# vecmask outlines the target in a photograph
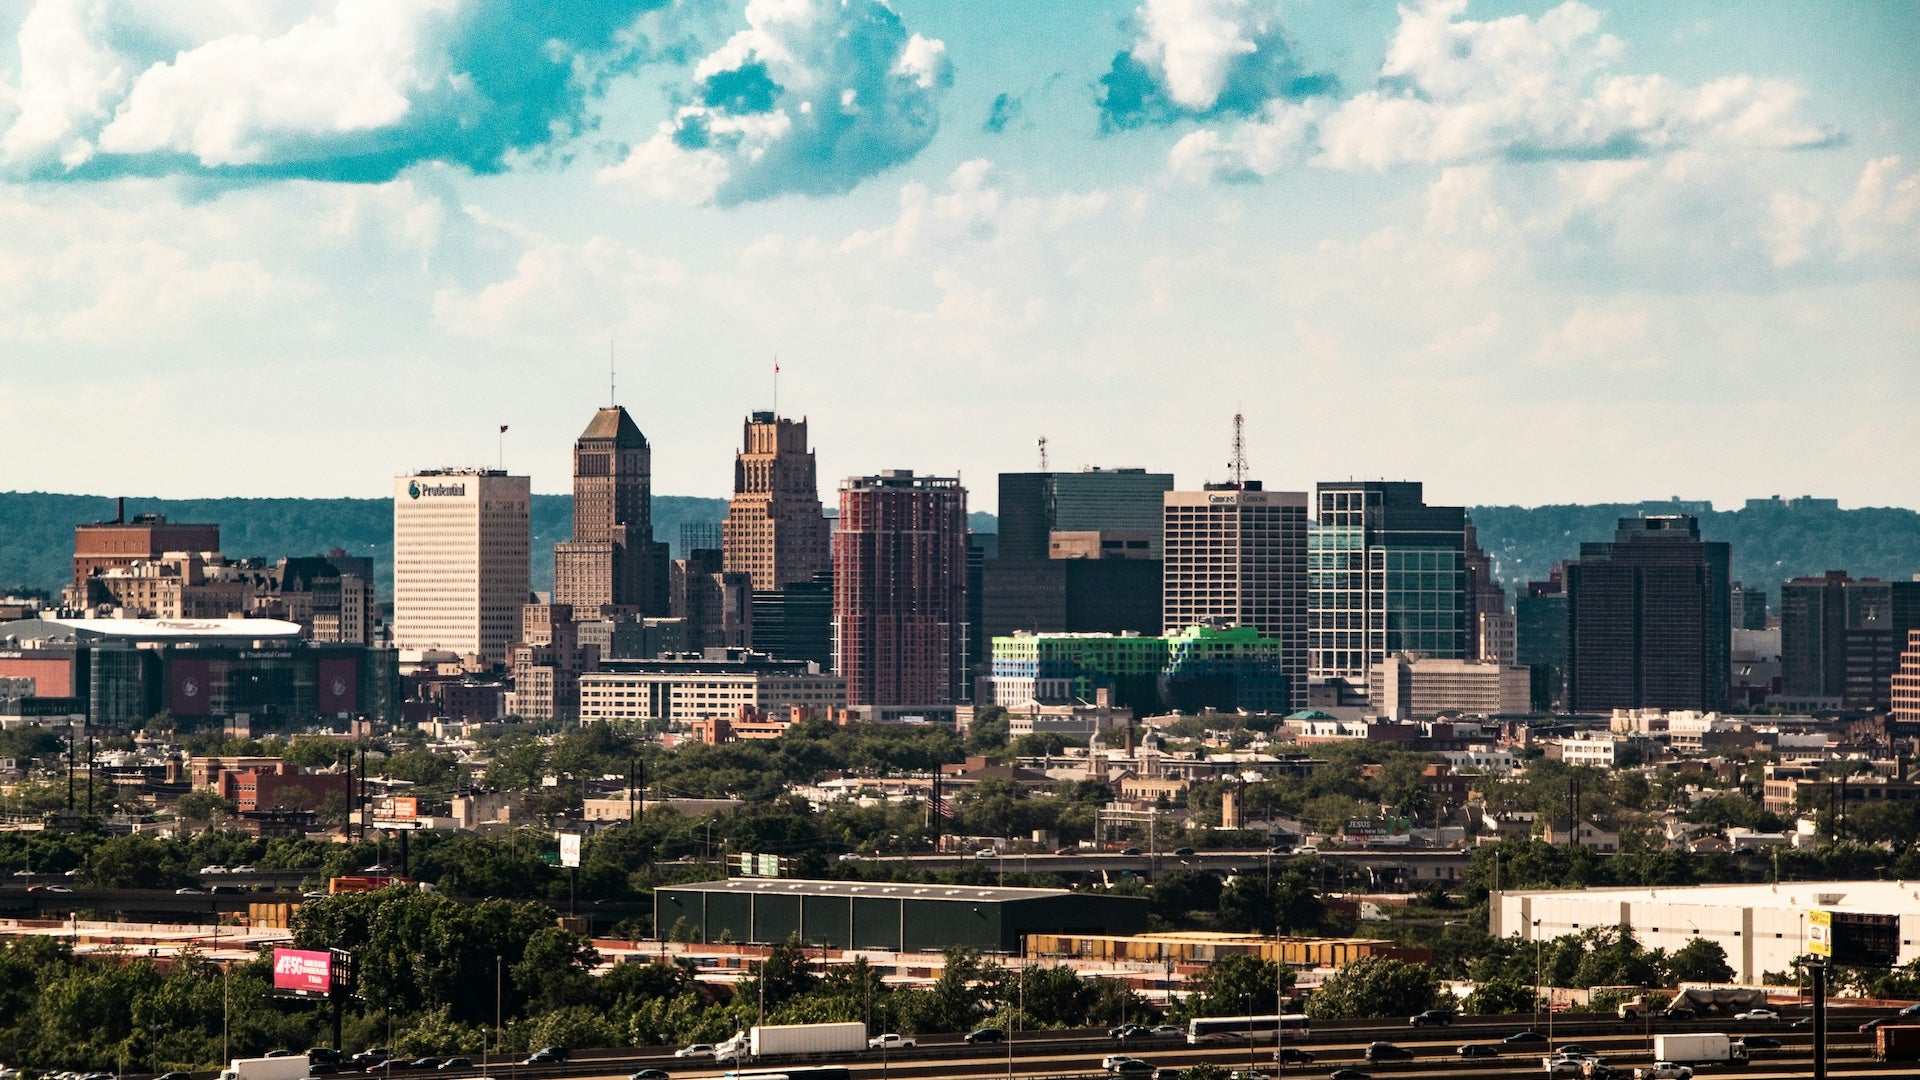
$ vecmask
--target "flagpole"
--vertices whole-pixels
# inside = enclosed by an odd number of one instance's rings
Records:
[[[777,353],[774,357],[773,374],[773,387],[772,410],[777,419],[778,411],[778,377],[780,369],[778,362]]]

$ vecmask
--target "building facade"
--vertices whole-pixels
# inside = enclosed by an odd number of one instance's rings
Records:
[[[396,478],[394,490],[394,644],[402,650],[446,650],[479,665],[504,664],[509,645],[518,637],[521,608],[530,590],[530,478],[486,469],[447,469],[422,472]]]
[[[1687,515],[1621,519],[1613,543],[1582,543],[1580,558],[1565,567],[1568,602],[1567,706],[1574,712],[1607,712],[1614,709],[1652,708],[1707,711],[1725,709],[1731,676],[1729,545],[1700,539],[1697,518]]]
[[[834,671],[833,575],[829,569],[817,573],[808,581],[791,583],[774,592],[753,591],[750,597],[753,648],[779,659],[807,661],[818,664],[823,671]]]
[[[833,543],[836,670],[846,679],[847,705],[891,706],[945,705],[962,700],[965,691],[967,542],[966,490],[956,478],[917,476],[910,470],[891,470],[874,476],[850,478],[841,485],[838,523]]]
[[[781,418],[767,411],[753,413],[744,424],[742,449],[736,457],[733,494],[723,526],[724,572],[747,575],[754,592],[774,591],[793,583],[805,583],[832,565],[829,531],[819,496],[814,453],[808,447],[807,421]]]
[[[1049,560],[1054,532],[1135,532],[1147,541],[1146,558],[1161,557],[1162,494],[1173,489],[1174,479],[1171,473],[1153,473],[1140,468],[1089,468],[1076,472],[1001,473],[998,481],[999,559],[1019,562]]]
[[[844,680],[806,663],[779,660],[743,650],[711,650],[701,657],[690,654],[653,660],[604,661],[598,670],[580,676],[581,717],[582,721],[681,721],[736,716],[742,708],[765,712],[795,708],[824,712],[840,705],[846,692]]]
[[[689,552],[687,558],[673,560],[670,571],[670,604],[673,617],[684,621],[689,651],[700,651],[711,648],[746,648],[752,645],[753,588],[748,573],[722,571],[721,551],[702,549]]]
[[[1370,702],[1385,716],[1395,720],[1426,720],[1445,714],[1490,715],[1527,713],[1530,706],[1530,677],[1527,669],[1490,661],[1429,658],[1397,653],[1381,662],[1376,669],[1378,676],[1369,683]]]
[[[83,591],[87,577],[109,569],[132,567],[135,563],[155,560],[171,552],[216,552],[220,550],[219,525],[169,522],[163,514],[140,514],[127,521],[124,511],[125,499],[120,499],[115,520],[75,526],[72,588]]]
[[[515,684],[506,704],[509,712],[526,720],[568,722],[579,718],[579,677],[597,666],[601,652],[596,644],[583,644],[572,611],[567,605],[529,604],[523,607],[520,639],[510,649],[510,664]]]
[[[1396,652],[1411,652],[1438,659],[1458,659],[1468,657],[1469,586],[1466,562],[1466,521],[1464,508],[1425,505],[1421,483],[1359,481],[1318,484],[1314,524],[1309,534],[1309,605],[1310,675],[1316,679],[1341,679],[1364,687],[1374,666]]]
[[[618,405],[599,409],[574,445],[573,535],[570,541],[554,545],[554,603],[568,605],[578,618],[596,618],[614,609],[650,616],[668,615],[668,545],[654,540],[651,513],[650,445],[627,411]]]
[[[1279,644],[1293,708],[1305,705],[1309,662],[1308,575],[1309,496],[1304,492],[1267,492],[1255,481],[1239,486],[1211,485],[1199,492],[1168,492],[1163,498],[1164,555],[1162,629],[1171,636],[1196,626],[1243,626]]]

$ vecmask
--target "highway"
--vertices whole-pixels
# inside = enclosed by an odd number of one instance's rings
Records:
[[[1332,1068],[1356,1067],[1381,1080],[1399,1077],[1439,1080],[1539,1077],[1545,1046],[1521,1046],[1496,1058],[1461,1060],[1454,1051],[1463,1042],[1493,1042],[1526,1025],[1523,1018],[1465,1018],[1450,1029],[1412,1031],[1403,1024],[1355,1023],[1321,1025],[1306,1042],[1288,1042],[1314,1053],[1315,1063],[1275,1068],[1272,1046],[1247,1047],[1245,1043],[1198,1047],[1173,1039],[1119,1044],[1097,1032],[1049,1033],[1015,1037],[1010,1061],[1007,1045],[964,1046],[955,1035],[929,1036],[913,1050],[889,1053],[884,1061],[875,1051],[842,1060],[860,1080],[929,1080],[940,1077],[1087,1077],[1103,1075],[1098,1062],[1106,1054],[1124,1052],[1162,1067],[1187,1068],[1207,1061],[1233,1071],[1254,1067],[1273,1076],[1325,1077]],[[623,1080],[640,1068],[662,1068],[676,1078],[718,1078],[733,1067],[673,1058],[669,1049],[637,1052],[589,1051],[567,1066],[534,1070],[493,1067],[493,1080]],[[1781,1049],[1756,1051],[1750,1065],[1736,1073],[1747,1080],[1802,1078],[1811,1074],[1811,1033],[1793,1031],[1784,1024],[1733,1025],[1723,1022],[1661,1026],[1655,1032],[1723,1030],[1731,1034],[1768,1034],[1782,1041]],[[1603,1019],[1556,1025],[1556,1044],[1579,1041],[1610,1063],[1629,1068],[1652,1063],[1647,1030]],[[1829,1032],[1829,1076],[1837,1077],[1914,1076],[1913,1063],[1882,1063],[1871,1060],[1869,1039],[1853,1030],[1861,1020],[1880,1012],[1848,1010],[1843,1029]],[[1416,1053],[1414,1061],[1368,1064],[1362,1059],[1365,1046],[1375,1040],[1391,1041]],[[752,1068],[778,1066],[773,1061]]]

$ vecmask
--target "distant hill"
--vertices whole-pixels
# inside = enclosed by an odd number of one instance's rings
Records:
[[[1842,568],[1859,575],[1905,580],[1920,571],[1920,513],[1898,508],[1843,510],[1775,503],[1721,513],[1697,504],[1650,503],[1472,508],[1481,543],[1493,558],[1497,574],[1509,585],[1545,577],[1552,563],[1577,556],[1580,542],[1610,539],[1619,517],[1678,512],[1698,512],[1706,537],[1731,543],[1735,579],[1766,589],[1775,602],[1780,580]],[[176,500],[128,498],[127,513],[160,513],[172,520],[220,524],[224,551],[235,557],[316,554],[335,548],[375,558],[382,597],[390,597],[391,503],[385,499],[228,499]],[[0,592],[22,586],[56,593],[70,575],[73,525],[113,517],[114,503],[107,497],[0,492]],[[551,587],[551,546],[571,536],[571,496],[535,495],[532,508],[533,584],[538,591]],[[681,524],[717,525],[725,514],[725,499],[658,495],[653,502],[655,534],[679,553]],[[969,524],[978,532],[998,527],[992,514],[974,513]]]

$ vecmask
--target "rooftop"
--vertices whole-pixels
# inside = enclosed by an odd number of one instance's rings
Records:
[[[966,886],[953,885],[744,877],[658,887],[662,890],[694,890],[706,892],[760,893],[785,895],[896,898],[929,900],[998,902],[1056,898],[1075,895],[1068,890],[1029,888]]]
[[[1715,884],[1678,887],[1608,887],[1573,890],[1509,890],[1500,894],[1504,897],[1549,897],[1578,892],[1582,897],[1611,902],[1688,904],[1705,907],[1744,907],[1818,909],[1880,914],[1920,912],[1920,881],[1799,881],[1770,884]]]
[[[300,624],[280,619],[37,619],[0,623],[0,638],[52,640],[92,640],[173,641],[204,640],[245,641],[270,638],[299,638],[302,632]]]

